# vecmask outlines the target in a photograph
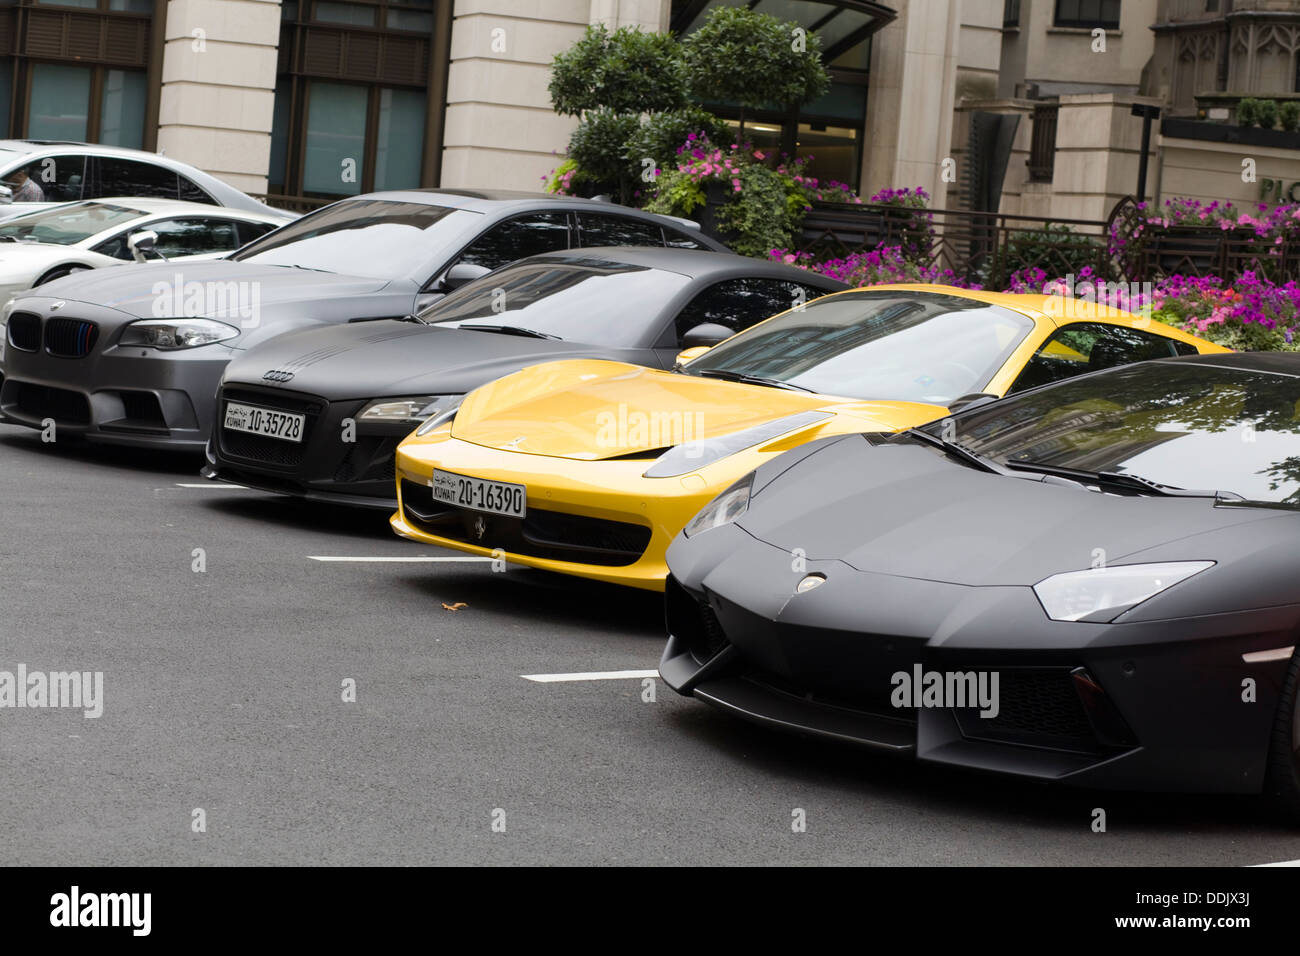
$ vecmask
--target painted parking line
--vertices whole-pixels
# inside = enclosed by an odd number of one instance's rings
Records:
[[[309,560],[321,562],[358,563],[476,563],[491,562],[495,559],[487,557],[467,556],[390,556],[307,556]]]
[[[243,490],[255,490],[245,486],[237,484],[222,482],[204,482],[202,483],[176,483],[176,487],[195,489]]]
[[[524,679],[541,683],[572,682],[653,678],[658,676],[658,669],[632,670],[595,672],[519,675]]]
[[[1255,865],[1258,867],[1300,867],[1300,860],[1293,860],[1287,861],[1273,863],[1261,864]]]

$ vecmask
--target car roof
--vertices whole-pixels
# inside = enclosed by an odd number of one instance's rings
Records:
[[[721,279],[740,275],[762,277],[798,282],[827,290],[848,290],[848,286],[841,282],[791,265],[748,257],[728,252],[645,246],[619,246],[581,248],[544,253],[511,263],[507,267],[524,262],[563,262],[596,266],[613,264],[639,266],[677,273],[692,278],[712,278]]]
[[[1246,351],[1188,356],[1156,360],[1159,363],[1193,364],[1300,377],[1300,352],[1264,351]]]
[[[245,217],[270,223],[282,224],[283,220],[278,216],[258,210],[252,210],[188,201],[146,197],[119,196],[121,197],[100,197],[61,204],[69,207],[83,204],[94,203],[121,205],[138,210],[147,215],[162,214],[189,214],[222,217],[226,216]]]

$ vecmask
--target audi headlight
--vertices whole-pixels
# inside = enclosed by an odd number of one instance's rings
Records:
[[[750,500],[754,473],[751,472],[719,495],[701,510],[685,527],[684,534],[689,537],[733,522],[746,511]]]
[[[459,395],[432,395],[374,400],[365,406],[358,416],[358,420],[370,422],[384,422],[400,424],[417,424],[437,415],[450,407],[458,405],[463,396]]]
[[[1214,561],[1188,561],[1114,566],[1056,574],[1034,585],[1034,590],[1047,615],[1054,620],[1105,623],[1111,621],[1130,608],[1214,565]]]
[[[219,321],[203,318],[176,318],[140,320],[130,323],[123,333],[118,345],[154,348],[160,350],[180,350],[203,346],[231,339],[241,334],[239,329]]]
[[[789,416],[716,438],[685,442],[670,449],[659,457],[642,475],[648,478],[675,477],[690,473],[745,449],[768,442],[785,434],[802,429],[831,417],[831,413],[812,411]]]
[[[454,419],[459,409],[462,396],[449,396],[453,401],[449,402],[447,407],[430,416],[415,432],[416,436],[422,437]]]

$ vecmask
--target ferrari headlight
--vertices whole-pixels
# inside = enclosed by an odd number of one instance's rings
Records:
[[[433,395],[398,398],[390,398],[374,400],[365,406],[358,416],[358,420],[370,422],[386,422],[400,424],[417,424],[459,403],[462,395]]]
[[[1047,615],[1053,620],[1070,621],[1109,622],[1130,608],[1214,565],[1213,560],[1123,565],[1056,574],[1034,585],[1034,590]]]
[[[177,318],[140,320],[127,324],[118,345],[155,348],[161,350],[179,350],[198,347],[231,339],[240,334],[240,329],[215,320],[203,318]]]
[[[719,495],[701,510],[685,527],[684,534],[689,537],[733,522],[746,511],[750,500],[754,473],[751,472]]]
[[[652,478],[675,477],[690,473],[745,449],[768,442],[785,434],[799,430],[832,417],[830,412],[811,411],[788,416],[716,438],[685,442],[666,451],[643,473],[643,477]]]
[[[432,415],[414,432],[416,436],[423,437],[455,418],[460,406],[460,402],[463,396],[447,396],[449,400],[446,407]]]

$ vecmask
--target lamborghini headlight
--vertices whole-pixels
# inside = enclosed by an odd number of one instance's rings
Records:
[[[366,405],[358,416],[358,421],[373,422],[385,422],[399,424],[415,424],[420,423],[459,403],[463,395],[432,395],[410,397],[377,399]]]
[[[719,495],[701,510],[685,527],[684,534],[689,537],[733,522],[746,511],[750,500],[754,473],[751,472]]]
[[[1130,608],[1214,565],[1213,560],[1122,565],[1056,574],[1034,585],[1034,590],[1048,617],[1060,621],[1083,621],[1103,623],[1111,621]]]
[[[224,341],[236,337],[241,333],[238,328],[215,320],[203,318],[141,319],[127,325],[118,344],[122,346],[146,347],[169,351],[193,348]]]
[[[687,442],[674,446],[659,457],[642,475],[647,478],[675,477],[687,474],[746,449],[768,442],[788,433],[803,429],[833,416],[830,412],[811,411],[788,416],[715,438]]]

